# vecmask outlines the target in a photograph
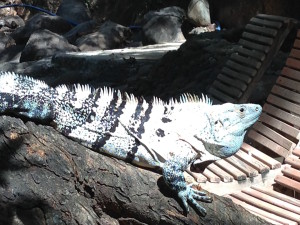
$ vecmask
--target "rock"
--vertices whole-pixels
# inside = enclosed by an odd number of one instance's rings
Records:
[[[185,39],[181,30],[181,27],[186,15],[184,10],[178,7],[169,7],[162,9],[158,11],[151,11],[147,13],[144,17],[144,24],[142,29],[143,35],[143,44],[156,44],[168,42],[181,42],[185,40]]]
[[[84,36],[76,40],[76,46],[82,51],[91,51],[100,50],[111,49],[120,48],[124,47],[124,46],[131,36],[131,30],[128,28],[110,21],[107,21],[100,26],[98,31]]]
[[[25,24],[24,20],[21,17],[17,16],[7,16],[0,19],[0,25],[3,26],[7,27],[11,29],[16,29],[18,27],[24,26]]]
[[[15,45],[15,43],[14,39],[2,32],[0,34],[0,52],[1,52],[7,48],[13,45]]]
[[[191,0],[190,5],[189,3],[187,14],[189,19],[197,26],[207,26],[211,24],[210,13],[209,4],[207,0]]]
[[[42,13],[40,13],[35,15],[26,22],[25,26],[19,28],[14,31],[11,35],[15,40],[18,44],[26,43],[29,38],[33,32],[34,32],[41,29],[46,29],[58,34],[62,34],[65,33],[71,29],[73,27],[67,21],[62,18],[58,16],[52,16]]]
[[[56,14],[67,20],[78,24],[84,22],[91,20],[90,12],[83,0],[63,0],[60,5],[58,9]]]
[[[78,51],[78,49],[76,46],[69,44],[65,38],[48,30],[38,30],[31,35],[21,55],[20,62],[38,60],[42,58],[48,57],[53,55],[54,54],[59,52]]]
[[[93,20],[91,20],[86,22],[81,23],[73,28],[68,32],[65,35],[64,33],[64,37],[72,44],[75,44],[76,40],[77,39],[84,35],[90,34],[90,33],[94,32],[97,27],[100,24]]]

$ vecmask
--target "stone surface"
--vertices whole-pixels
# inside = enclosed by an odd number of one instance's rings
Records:
[[[98,31],[87,35],[85,35],[80,38],[76,40],[76,46],[82,51],[91,51],[109,49],[121,48],[124,47],[131,36],[131,30],[127,27],[125,27],[119,24],[117,24],[111,21],[106,21],[99,27]]]
[[[49,57],[56,53],[61,52],[79,51],[77,47],[70,44],[69,44],[65,38],[48,30],[38,30],[31,35],[21,55],[20,62],[38,60],[44,58]]]
[[[184,10],[178,7],[168,7],[162,9],[158,11],[151,11],[144,15],[144,24],[142,28],[143,40],[143,44],[156,44],[170,42],[181,42],[185,41],[181,28],[183,22],[186,16]]]
[[[15,43],[14,39],[10,37],[10,36],[3,33],[0,33],[0,52],[4,51],[6,49],[11,46],[15,45]]]
[[[207,0],[191,0],[189,6],[188,5],[187,15],[190,20],[197,26],[207,26],[211,24],[210,14],[209,3]]]

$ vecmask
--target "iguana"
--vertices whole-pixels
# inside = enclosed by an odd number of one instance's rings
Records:
[[[53,88],[41,81],[9,72],[0,72],[0,113],[12,112],[17,115],[24,116],[35,119],[52,121],[58,131],[87,147],[142,167],[161,169],[164,180],[169,187],[177,194],[187,213],[189,209],[188,203],[196,209],[202,216],[206,216],[206,211],[196,200],[209,202],[213,200],[204,193],[194,189],[185,182],[183,173],[191,163],[197,159],[204,161],[229,157],[238,151],[243,141],[246,131],[258,118],[263,108],[256,104],[235,104],[227,103],[220,105],[213,105],[209,98],[204,96],[200,97],[188,94],[182,95],[179,101],[172,99],[167,103],[155,97],[152,102],[147,102],[142,98],[138,99],[131,95],[109,88],[93,89],[86,85],[75,85],[72,89],[64,85]]]

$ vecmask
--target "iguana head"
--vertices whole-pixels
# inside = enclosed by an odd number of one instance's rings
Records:
[[[196,138],[202,141],[204,145],[206,150],[213,155],[222,158],[228,157],[232,155],[238,151],[241,146],[243,142],[244,137],[248,128],[255,123],[258,119],[262,111],[261,106],[256,104],[236,104],[227,103],[220,105],[213,105],[208,109],[207,114],[208,120],[210,124],[210,130],[209,135],[203,136],[199,136],[195,135]]]

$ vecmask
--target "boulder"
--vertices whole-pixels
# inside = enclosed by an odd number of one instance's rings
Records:
[[[187,14],[189,19],[197,26],[207,26],[211,24],[210,13],[209,4],[207,0],[191,0],[190,5],[189,3]]]
[[[49,57],[56,53],[61,52],[78,51],[78,48],[76,46],[69,44],[67,40],[63,37],[48,30],[38,30],[31,35],[24,49],[21,54],[20,62],[38,60],[42,58]]]
[[[119,24],[117,24],[111,21],[107,21],[101,25],[98,30],[98,31],[81,37],[81,38],[77,39],[76,44],[81,51],[89,51],[102,50],[120,48],[124,47],[128,40],[130,39],[131,35],[131,30],[127,27],[125,27]]]
[[[142,28],[143,38],[143,44],[156,44],[170,42],[181,42],[185,40],[181,28],[183,22],[186,16],[185,11],[178,7],[175,6],[171,7],[164,8],[158,11],[151,11],[144,15],[144,24]]]
[[[15,43],[14,39],[2,32],[0,34],[0,52],[1,52],[7,48],[13,45],[15,45]]]

